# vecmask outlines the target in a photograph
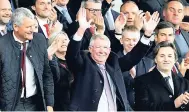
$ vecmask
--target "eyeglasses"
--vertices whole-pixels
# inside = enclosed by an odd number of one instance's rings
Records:
[[[89,46],[94,48],[97,49],[106,49],[106,50],[111,48],[107,46]]]
[[[97,9],[89,8],[84,8],[90,11],[88,12],[94,13],[103,11],[101,9]]]

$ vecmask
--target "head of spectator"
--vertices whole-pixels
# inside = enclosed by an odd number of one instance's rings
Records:
[[[89,51],[91,54],[92,59],[98,64],[105,64],[106,61],[109,55],[111,50],[110,45],[110,41],[108,37],[104,35],[100,34],[96,35],[93,35],[90,41],[89,47]]]
[[[57,52],[56,50],[55,55],[57,55],[59,57],[60,56],[64,56],[64,59],[66,54],[66,53],[69,42],[70,41],[66,33],[62,31],[58,32],[56,32],[50,36],[49,42],[49,46],[53,44],[53,42],[56,43],[57,48]]]
[[[70,0],[56,0],[56,5],[60,6],[61,7],[67,6],[67,5],[69,1]]]
[[[163,21],[164,22],[160,22],[157,26],[155,30],[155,40],[156,44],[157,44],[163,41],[168,41],[172,43],[174,42],[175,36],[175,29],[173,25],[169,22]]]
[[[123,45],[124,51],[125,52],[127,53],[131,51],[136,45],[140,39],[140,31],[134,26],[128,26],[126,27],[125,27],[122,33],[122,38],[120,39],[120,43]]]
[[[9,1],[10,0],[0,0],[0,26],[4,27],[2,26],[4,26],[5,29],[5,27],[9,22],[11,18],[12,12],[11,5]],[[2,28],[1,30],[3,30]]]
[[[84,0],[83,2],[82,0],[81,6],[85,8],[86,10],[86,15],[87,21],[92,20],[94,20],[96,16],[101,15],[101,8],[102,4],[101,0]]]
[[[34,0],[34,6],[33,4],[32,8],[35,12],[37,17],[41,19],[48,19],[49,15],[50,16],[52,8],[51,0]]]
[[[164,7],[163,14],[165,21],[169,21],[170,22],[174,25],[176,29],[179,29],[179,25],[182,21],[184,17],[184,7],[181,0],[172,0],[168,2],[167,2]]]
[[[34,20],[34,16],[32,12],[28,9],[24,8],[17,8],[12,15],[11,21],[13,26],[13,33],[20,41],[25,42],[27,40],[32,40],[33,38],[33,30]]]
[[[136,14],[139,12],[139,9],[136,3],[132,1],[128,1],[126,2],[125,2],[121,5],[120,12],[123,12],[126,16],[127,14],[127,20],[126,24],[127,26],[134,25],[134,22]]]
[[[39,25],[37,19],[35,17],[34,21],[33,32],[38,32],[38,29]]]
[[[158,43],[154,49],[154,56],[155,62],[157,66],[157,69],[162,72],[168,74],[170,73],[174,65],[177,60],[177,54],[176,49],[173,43],[167,41],[163,41],[163,42]]]

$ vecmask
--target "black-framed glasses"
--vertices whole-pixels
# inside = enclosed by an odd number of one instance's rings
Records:
[[[94,13],[103,11],[101,9],[97,9],[89,8],[84,8],[90,11],[88,12]]]

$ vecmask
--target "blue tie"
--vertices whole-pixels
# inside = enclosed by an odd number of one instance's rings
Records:
[[[62,11],[63,16],[65,17],[69,24],[73,23],[72,22],[72,20],[69,14],[67,9],[65,7]]]

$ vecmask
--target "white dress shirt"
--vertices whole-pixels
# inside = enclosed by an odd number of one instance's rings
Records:
[[[48,18],[46,21],[42,20],[38,17],[36,16],[38,22],[40,27],[41,27],[42,30],[46,38],[48,38],[48,35],[46,29],[44,25],[47,24],[48,24]]]
[[[37,89],[35,79],[34,70],[33,66],[31,62],[28,58],[27,55],[25,59],[26,65],[26,85],[25,83],[26,87],[26,98],[30,97],[36,94],[37,93]],[[15,40],[16,41],[20,43],[24,43],[21,41],[17,38],[16,37],[13,31],[13,36]],[[24,87],[22,90],[21,98],[25,97],[24,96]],[[27,39],[26,44],[26,48],[27,50],[28,42],[29,42]],[[21,68],[22,79],[23,81],[23,73]],[[23,46],[21,46],[21,51],[23,48]]]
[[[173,95],[174,93],[174,86],[172,77],[172,73],[171,72],[168,74],[166,74],[162,72],[159,70],[158,70],[161,74],[163,77],[164,78],[169,76],[170,78],[169,77],[168,81],[173,91]]]
[[[103,91],[99,101],[98,107],[97,111],[100,112],[108,112],[108,106],[107,99],[104,88],[103,87]],[[110,84],[111,90],[113,94],[114,104],[115,102],[115,106],[117,109],[116,98],[116,93],[115,88],[111,79],[109,75],[108,76],[107,74],[108,78]],[[144,44],[147,45],[149,45],[150,41],[150,39],[143,36],[140,41]],[[73,36],[73,40],[77,41],[81,41],[82,37],[78,36],[77,33]]]

